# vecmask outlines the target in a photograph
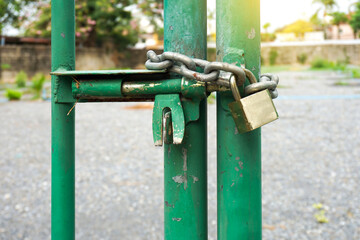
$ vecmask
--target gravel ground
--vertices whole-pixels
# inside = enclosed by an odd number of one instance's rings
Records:
[[[280,72],[281,85],[279,89],[281,97],[275,101],[281,119],[263,127],[263,239],[360,239],[360,134],[360,82],[347,79],[349,86],[333,86],[345,76],[329,72]],[[78,104],[76,122],[76,239],[162,239],[163,225],[163,164],[162,149],[153,147],[151,127],[151,109],[131,110],[124,108],[135,103],[96,104]],[[50,239],[50,102],[12,102],[0,103],[0,239]],[[216,239],[216,185],[215,104],[209,106],[209,142],[208,146],[209,176],[209,239]],[[319,211],[312,207],[316,203],[322,203],[325,217],[329,219],[329,223],[318,223],[314,216]]]

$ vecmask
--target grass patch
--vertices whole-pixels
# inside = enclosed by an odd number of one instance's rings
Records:
[[[264,73],[273,73],[287,71],[301,71],[308,70],[308,67],[304,66],[290,65],[282,65],[264,66],[265,65],[261,66],[261,72]]]
[[[352,78],[360,78],[360,69],[351,69],[351,72]]]
[[[334,85],[337,86],[348,86],[351,84],[349,82],[343,81],[338,81],[337,83],[336,81]]]
[[[216,98],[215,93],[212,93],[208,96],[207,101],[209,104],[214,104],[216,100]]]
[[[5,94],[6,96],[10,101],[15,100],[20,100],[22,96],[22,92],[18,90],[14,89],[7,89]]]
[[[27,74],[23,71],[20,71],[16,76],[15,81],[18,88],[22,88],[26,86],[26,81],[27,83],[28,78]]]
[[[35,75],[34,76],[32,79],[32,85],[31,87],[34,92],[34,99],[36,99],[40,98],[40,95],[43,88],[44,83],[46,79],[44,74],[40,73],[39,73]]]

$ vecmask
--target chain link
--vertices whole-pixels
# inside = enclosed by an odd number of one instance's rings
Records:
[[[146,68],[150,70],[165,70],[176,73],[190,79],[207,83],[212,82],[219,86],[230,88],[230,80],[225,80],[224,73],[228,72],[234,74],[238,86],[242,86],[245,82],[247,76],[251,84],[245,87],[245,94],[249,95],[263,90],[268,89],[272,98],[276,98],[278,95],[276,88],[278,84],[279,80],[278,76],[270,74],[262,74],[258,83],[252,72],[248,70],[229,63],[221,62],[210,62],[202,59],[192,58],[182,54],[173,52],[164,52],[158,56],[154,51],[150,50],[146,53],[148,59],[145,64]],[[197,68],[201,68],[204,73],[197,71]]]

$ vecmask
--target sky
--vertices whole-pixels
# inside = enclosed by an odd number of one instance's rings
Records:
[[[319,4],[312,4],[313,0],[260,0],[261,21],[261,25],[264,25],[266,23],[270,23],[270,27],[269,30],[272,31],[287,24],[291,23],[299,19],[303,19],[308,20],[315,12],[319,8]],[[348,12],[348,6],[352,3],[358,0],[336,0],[339,6],[339,11]],[[208,0],[208,9],[214,10],[216,6],[216,0]]]

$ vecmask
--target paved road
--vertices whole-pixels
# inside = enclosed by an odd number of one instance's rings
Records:
[[[337,239],[360,239],[360,110],[360,82],[350,81],[350,86],[333,86],[343,77],[334,73],[317,72],[280,73],[281,80],[280,97],[275,103],[281,119],[263,128],[263,239]],[[151,109],[131,110],[124,108],[132,104],[77,104],[76,139],[77,144],[76,163],[76,239],[162,239],[163,197],[163,179],[162,149],[153,147],[151,131]],[[50,239],[50,104],[46,102],[12,102],[0,104],[0,239]],[[215,105],[209,105],[209,159],[209,239],[216,239],[216,188]],[[313,203],[322,203],[328,223],[319,224],[313,215],[320,211],[313,208]]]

